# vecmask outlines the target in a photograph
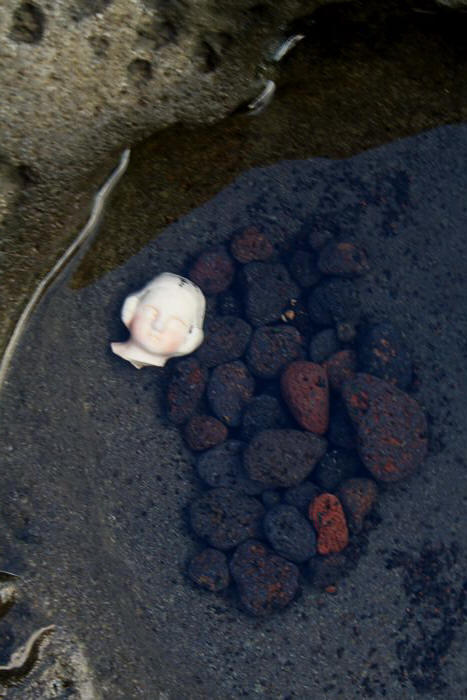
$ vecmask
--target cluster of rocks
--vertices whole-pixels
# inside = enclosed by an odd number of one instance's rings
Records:
[[[205,546],[189,563],[188,574],[197,585],[212,591],[235,588],[243,608],[254,615],[264,615],[289,604],[296,596],[303,579],[327,588],[346,567],[346,555],[376,503],[379,482],[393,482],[411,475],[423,459],[427,445],[425,417],[418,404],[406,391],[412,380],[411,360],[401,335],[391,323],[363,324],[358,291],[352,279],[368,271],[367,255],[353,242],[330,239],[326,232],[311,223],[288,250],[276,250],[265,234],[255,228],[235,232],[227,245],[203,250],[186,273],[209,297],[205,341],[194,355],[175,361],[167,392],[168,418],[181,428],[187,444],[196,456],[196,471],[207,489],[189,505],[190,526]]]

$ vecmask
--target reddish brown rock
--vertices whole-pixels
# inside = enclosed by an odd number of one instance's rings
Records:
[[[351,349],[348,349],[337,352],[330,357],[324,364],[328,377],[330,387],[336,391],[340,391],[343,383],[355,375],[357,364],[357,359],[355,351]]]
[[[228,431],[226,426],[219,420],[214,417],[206,415],[196,415],[191,417],[186,426],[184,432],[186,441],[190,448],[195,451],[199,451],[208,449],[223,442],[227,437]]]
[[[292,414],[301,427],[314,433],[321,435],[326,432],[329,420],[329,390],[326,370],[320,365],[306,361],[295,361],[288,366],[281,377],[281,389],[283,397]]]
[[[335,495],[328,493],[323,493],[316,497],[310,505],[309,516],[318,534],[317,545],[318,554],[325,555],[340,552],[348,545],[349,537],[347,524],[344,512],[341,504],[339,500]]]
[[[338,496],[342,504],[348,519],[348,523],[352,532],[360,532],[363,526],[364,519],[371,511],[375,504],[377,497],[377,485],[372,479],[364,478],[350,478],[343,482],[338,492]]]
[[[234,263],[227,251],[223,246],[216,246],[202,252],[189,270],[188,277],[196,284],[197,284],[206,295],[213,295],[224,291],[231,285],[234,275]]]
[[[230,249],[233,256],[239,263],[248,263],[254,261],[263,261],[267,260],[272,256],[274,249],[268,238],[255,227],[250,227],[239,233],[234,235],[231,242]]]
[[[229,584],[230,580],[230,576],[227,558],[223,552],[212,548],[206,548],[196,555],[190,562],[188,570],[188,575],[197,585],[210,591],[215,592],[225,589]]]
[[[350,277],[361,275],[369,269],[368,260],[364,251],[354,244],[350,242],[340,242],[330,241],[322,250],[319,256],[318,263],[318,268],[323,274]]]
[[[199,362],[194,358],[186,358],[178,362],[176,366],[169,385],[167,394],[168,408],[168,416],[171,421],[176,424],[182,424],[194,413],[205,389],[207,378],[207,371],[201,368]]]
[[[360,456],[365,466],[376,479],[386,482],[397,481],[411,475],[424,459],[427,449],[427,426],[425,417],[420,407],[412,397],[385,381],[371,375],[359,373],[353,378],[343,384],[342,393],[349,415],[357,430],[357,443]]]
[[[278,555],[273,554],[260,542],[256,540],[248,540],[238,547],[231,561],[230,568],[232,576],[237,585],[240,601],[245,609],[251,614],[259,616],[266,615],[286,606],[292,601],[298,591],[299,579],[299,570],[297,566]]]

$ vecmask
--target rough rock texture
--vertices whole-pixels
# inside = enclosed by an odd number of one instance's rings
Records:
[[[238,105],[257,96],[264,82],[264,65],[270,63],[271,54],[283,38],[283,28],[296,18],[312,12],[323,2],[290,0],[278,4],[270,0],[260,4],[244,0],[234,3],[212,3],[208,0],[189,0],[183,3],[116,0],[58,0],[52,3],[5,0],[0,5],[0,113],[1,135],[0,164],[0,220],[9,228],[19,215],[31,245],[26,253],[34,259],[26,261],[24,295],[33,284],[38,271],[51,266],[55,254],[48,248],[51,241],[58,247],[85,218],[87,201],[118,152],[152,133],[178,123],[212,123],[234,110]],[[16,293],[11,302],[20,310],[24,299]],[[16,315],[10,306],[8,316]]]

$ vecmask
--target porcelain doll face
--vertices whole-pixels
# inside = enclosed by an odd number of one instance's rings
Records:
[[[125,343],[111,343],[112,350],[138,368],[148,365],[163,366],[170,357],[188,354],[198,347],[203,339],[202,325],[204,320],[205,302],[204,297],[200,289],[187,279],[170,273],[164,273],[150,282],[144,289],[126,299],[122,309],[122,319],[130,332],[130,339]]]

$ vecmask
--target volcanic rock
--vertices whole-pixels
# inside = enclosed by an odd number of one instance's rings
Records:
[[[283,373],[281,379],[281,391],[287,405],[292,414],[301,427],[314,433],[321,435],[326,432],[329,420],[329,390],[326,370],[320,365],[305,361],[297,361],[290,364]]]

